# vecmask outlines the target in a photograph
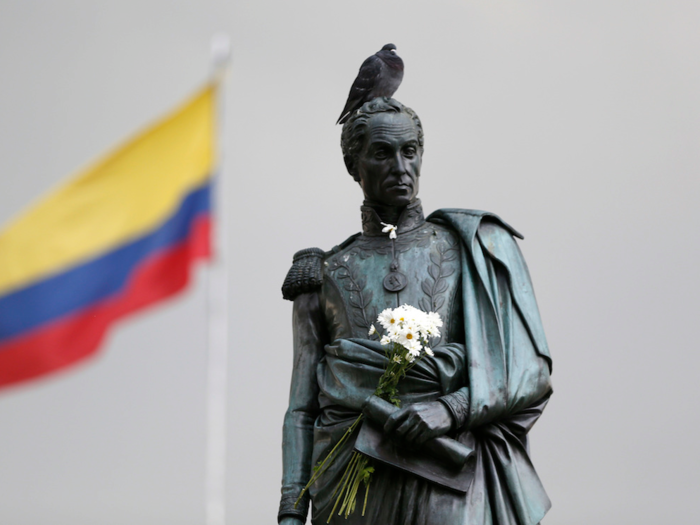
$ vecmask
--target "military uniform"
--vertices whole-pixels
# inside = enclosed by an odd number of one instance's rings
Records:
[[[331,523],[392,525],[536,523],[550,506],[526,454],[526,433],[542,411],[551,390],[549,384],[550,361],[526,270],[512,236],[520,235],[491,214],[461,210],[439,211],[429,223],[425,219],[418,199],[404,210],[398,221],[395,240],[381,230],[385,227],[374,208],[362,206],[363,231],[327,253],[315,248],[299,251],[283,286],[283,297],[294,301],[294,367],[289,407],[284,422],[284,473],[279,517],[296,516],[304,522],[308,504],[306,497],[295,509],[294,503],[310,476],[311,466],[323,459],[358,415],[366,398],[374,392],[386,361],[379,343],[369,341],[368,332],[381,310],[406,304],[439,313],[444,322],[441,339],[432,342],[436,357],[423,359],[398,386],[402,406],[421,401],[441,401],[453,415],[453,436],[477,441],[477,467],[471,490],[466,496],[377,462],[364,518],[359,510],[347,519],[335,516]],[[325,523],[334,502],[332,494],[352,452],[353,440],[348,442],[331,468],[310,488],[314,524]],[[510,461],[526,488],[508,487],[511,472],[499,473],[498,461]],[[505,449],[491,450],[493,431],[508,442]],[[489,495],[500,490],[502,501]],[[509,379],[510,368],[518,377]],[[482,370],[496,364],[492,371]]]

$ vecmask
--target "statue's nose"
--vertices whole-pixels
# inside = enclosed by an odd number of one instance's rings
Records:
[[[401,174],[406,173],[406,160],[401,153],[402,152],[398,152],[394,155],[393,162],[392,171],[397,174]]]

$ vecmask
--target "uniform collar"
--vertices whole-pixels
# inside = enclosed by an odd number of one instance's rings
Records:
[[[402,212],[398,219],[397,232],[399,234],[405,233],[416,229],[424,224],[425,220],[420,200],[416,199],[413,203],[409,204]],[[380,236],[388,234],[382,232],[384,225],[379,215],[374,207],[366,205],[361,206],[362,218],[362,227],[364,236]]]

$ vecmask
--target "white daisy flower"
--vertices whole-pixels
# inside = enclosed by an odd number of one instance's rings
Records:
[[[389,238],[392,239],[396,239],[397,237],[397,232],[396,234],[397,226],[385,223],[382,222],[381,224],[385,227],[382,230],[383,233],[389,233]]]
[[[392,343],[393,342],[391,338],[389,336],[385,335],[383,335],[380,341],[380,344],[383,345],[387,345]]]
[[[398,337],[398,342],[402,345],[407,348],[414,343],[419,342],[419,336],[415,330],[408,329],[404,329],[399,332]]]
[[[394,310],[394,314],[399,322],[405,327],[406,324],[409,323],[413,324],[415,317],[414,312],[411,311],[409,305],[402,305]]]
[[[435,326],[431,326],[425,330],[426,335],[427,335],[431,337],[440,337],[441,334],[439,329]]]
[[[428,323],[432,326],[439,328],[443,326],[443,322],[439,314],[435,312],[428,312],[427,317]]]
[[[420,355],[421,350],[423,347],[419,341],[418,340],[414,340],[406,346],[409,352],[416,356]]]
[[[377,331],[374,325],[375,324],[372,324],[368,333],[369,336],[373,335],[377,333]]]
[[[390,328],[398,323],[398,321],[392,309],[387,308],[380,313],[378,317],[378,320],[382,326],[386,329]]]
[[[402,330],[399,324],[391,326],[388,330],[388,334],[392,341],[393,342],[399,342],[400,335],[402,331]]]

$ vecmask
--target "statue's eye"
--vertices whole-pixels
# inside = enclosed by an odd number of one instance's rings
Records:
[[[381,148],[377,150],[376,150],[374,155],[375,159],[385,159],[389,156],[386,150],[387,149]]]
[[[415,156],[416,154],[416,148],[412,146],[407,147],[403,149],[404,156],[411,158]]]

